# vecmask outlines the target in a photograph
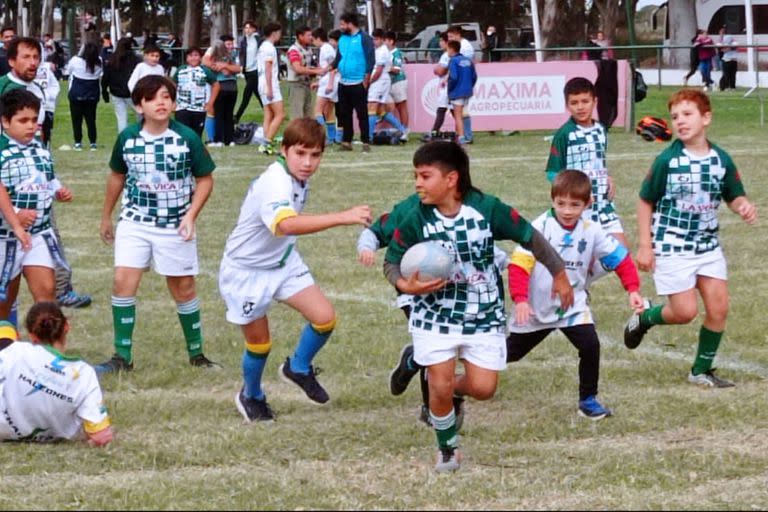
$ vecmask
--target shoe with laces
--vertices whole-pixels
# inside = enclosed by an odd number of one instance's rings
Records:
[[[706,372],[696,375],[691,372],[688,376],[688,381],[689,383],[705,387],[716,388],[727,388],[736,386],[733,382],[719,377],[714,374],[716,369],[713,368]]]
[[[268,422],[272,422],[275,418],[274,414],[265,398],[259,400],[245,397],[244,392],[244,388],[242,388],[235,397],[235,404],[237,409],[244,418],[246,423],[250,423],[255,421]]]
[[[97,144],[95,143],[91,143],[90,146],[90,151],[96,151],[97,149]]]
[[[115,353],[111,358],[111,359],[103,363],[94,366],[94,369],[98,375],[110,373],[125,372],[132,371],[134,368],[133,363],[127,361]]]
[[[626,347],[630,349],[634,349],[638,347],[642,341],[645,335],[652,326],[643,326],[640,319],[640,314],[633,313],[630,317],[625,327],[624,334],[624,342]],[[647,308],[651,307],[650,302],[647,302]]]
[[[460,469],[461,458],[461,454],[458,448],[454,447],[452,448],[442,448],[438,450],[435,468],[437,473],[449,473],[454,472]]]
[[[597,421],[612,415],[612,411],[609,409],[602,406],[597,399],[595,395],[591,395],[585,399],[579,401],[578,410],[579,415],[590,419],[594,421]]]
[[[189,361],[190,365],[197,367],[208,369],[219,369],[223,368],[221,364],[214,362],[210,360],[203,354],[198,355],[190,358]]]
[[[341,142],[339,146],[338,151],[346,152],[350,151],[354,151],[351,143],[345,142]]]
[[[461,136],[457,138],[457,143],[461,145],[466,145],[470,143],[469,139],[463,136]]]
[[[76,151],[82,151],[82,144],[80,143],[75,143],[73,147],[73,150]]]
[[[390,373],[389,379],[391,395],[398,396],[405,392],[411,380],[418,372],[420,367],[413,359],[413,344],[408,344],[402,348],[397,365]]]
[[[286,382],[293,383],[300,387],[310,400],[318,404],[323,404],[329,401],[329,397],[326,391],[319,383],[316,378],[319,370],[310,365],[310,370],[308,374],[300,374],[292,371],[290,365],[290,359],[286,357],[286,361],[279,367],[279,374],[282,380]]]
[[[83,308],[89,306],[92,302],[92,297],[87,294],[78,294],[73,290],[58,296],[56,300],[59,307]]]
[[[271,143],[267,144],[263,144],[258,147],[257,151],[262,154],[269,156],[274,155],[275,153],[274,149]]]

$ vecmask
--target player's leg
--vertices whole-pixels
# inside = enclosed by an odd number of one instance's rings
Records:
[[[600,344],[594,324],[584,324],[560,329],[579,353],[579,393],[578,414],[593,420],[599,420],[612,415],[611,410],[605,407],[597,400],[600,362]]]
[[[5,284],[5,300],[0,301],[0,320],[12,321],[12,317],[11,312],[15,305],[19,289],[21,277],[21,272],[4,284]]]
[[[323,109],[323,116],[325,120],[326,131],[329,143],[332,144],[340,142],[340,135],[338,132],[336,115],[335,114],[335,103],[329,99],[323,98],[324,102]]]
[[[395,109],[393,104],[390,108],[390,104],[384,103],[380,103],[379,112],[379,119],[385,121],[391,125],[402,134],[406,134],[407,129],[393,113]]]
[[[84,112],[84,102],[72,100],[74,101],[70,101],[70,110],[75,149],[82,149],[82,139],[83,135],[82,131],[82,127]]]
[[[372,101],[372,97],[375,93],[374,87],[371,87],[371,90],[369,90],[369,94],[367,106],[367,114],[368,130],[371,138],[375,132],[375,128],[378,120],[378,109],[379,103]]]
[[[457,103],[453,103],[453,115],[456,129],[456,133],[457,139],[460,143],[466,142],[464,131],[463,118],[463,105]]]
[[[269,139],[272,140],[276,136],[285,117],[284,106],[283,101],[278,101],[272,104],[273,110],[273,114],[270,125],[270,129],[269,131],[270,135]]]
[[[75,291],[72,282],[72,269],[66,258],[56,219],[55,208],[51,208],[51,224],[55,240],[56,250],[61,260],[55,266],[55,291],[56,301],[59,306],[77,308],[81,308],[89,306],[92,301],[92,297],[87,294],[80,294]]]
[[[510,332],[506,339],[507,354],[506,359],[506,363],[518,361],[522,359],[548,336],[554,329],[542,329],[542,330],[524,333]]]
[[[369,125],[367,115],[367,92],[362,84],[358,84],[351,87],[353,103],[353,107],[357,115],[358,124],[360,128],[360,136],[361,140],[364,145],[363,150],[365,151],[370,143],[373,134],[369,129]],[[349,129],[353,131],[354,127],[350,119]]]
[[[458,448],[458,440],[456,415],[453,403],[456,365],[455,356],[447,360],[427,367],[428,376],[430,421],[435,431],[438,447],[437,459],[435,469],[439,472],[449,472],[459,470],[461,458]]]
[[[236,406],[247,422],[256,421],[270,421],[274,419],[274,415],[266,400],[266,396],[262,388],[262,379],[267,360],[272,347],[267,317],[263,316],[241,326],[241,330],[245,340],[245,348],[242,359],[243,386],[235,399]]]
[[[465,359],[463,360],[465,371],[464,375],[457,375],[455,378],[454,392],[461,396],[469,396],[477,400],[484,401],[493,397],[497,386],[498,376],[498,370],[495,370],[481,367]]]
[[[32,296],[35,303],[42,302],[53,302],[55,299],[55,280],[53,267],[33,265],[24,265],[22,272],[27,283],[28,288]]]
[[[209,360],[203,353],[204,341],[202,330],[200,307],[200,301],[196,293],[196,283],[193,275],[185,276],[166,276],[167,286],[176,304],[177,313],[184,337],[190,363],[194,366],[206,368],[221,368],[219,364]]]
[[[695,360],[689,380],[694,383],[711,387],[732,387],[733,383],[714,375],[712,365],[724,333],[729,306],[729,297],[727,280],[706,276],[699,276],[697,280],[697,286],[705,307],[705,318],[699,332],[698,346]]]

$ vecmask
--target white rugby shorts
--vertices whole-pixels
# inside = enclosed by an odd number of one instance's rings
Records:
[[[30,236],[32,245],[29,251],[23,251],[20,241],[13,239],[0,240],[0,272],[5,271],[7,253],[9,245],[8,242],[15,245],[15,257],[9,275],[9,280],[12,280],[21,274],[23,266],[41,266],[55,269],[56,265],[43,235],[47,234],[55,239],[55,236],[52,229],[48,229]]]
[[[263,105],[267,105],[283,101],[279,81],[273,81],[272,86],[272,90],[273,96],[271,100],[268,99],[266,94],[267,90],[266,84],[266,80],[260,76],[258,84],[258,93]]]
[[[459,106],[463,106],[465,107],[469,105],[470,99],[469,97],[465,97],[463,98],[457,98],[450,100],[450,104],[452,105]]]
[[[442,334],[415,328],[411,328],[414,351],[414,361],[423,366],[429,366],[438,364],[449,360],[458,357],[484,369],[499,371],[505,370],[507,353],[505,336],[503,332],[485,332],[472,335],[450,334]]]
[[[146,226],[132,221],[122,220],[118,222],[115,234],[115,267],[122,267],[146,269],[151,267],[157,273],[164,276],[196,276],[199,272],[196,237],[188,241],[183,240],[176,228],[163,228],[152,226]]]
[[[695,288],[698,275],[727,281],[727,267],[726,260],[721,248],[719,247],[712,251],[701,255],[690,257],[680,257],[676,256],[655,258],[655,268],[653,276],[657,295],[670,295],[690,290]]]
[[[380,79],[370,84],[368,91],[368,103],[384,103],[388,102],[391,85],[391,81],[387,79],[384,80]]]
[[[400,103],[407,100],[407,80],[402,80],[392,84],[390,90],[390,101],[396,104]]]
[[[284,301],[314,284],[314,280],[308,268],[298,253],[294,250],[287,260],[285,266],[272,269],[247,269],[237,265],[225,256],[222,260],[219,273],[219,287],[220,293],[227,307],[226,318],[229,322],[239,325],[245,325],[265,316],[273,300]]]
[[[318,82],[317,96],[323,98],[327,99],[335,103],[338,102],[338,87],[340,80],[340,75],[336,72],[334,82],[332,89],[330,93],[326,92],[328,85],[330,81],[330,74],[328,73],[323,75]]]

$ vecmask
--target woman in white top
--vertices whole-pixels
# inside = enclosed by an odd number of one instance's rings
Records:
[[[97,141],[96,110],[100,95],[100,79],[103,72],[101,60],[99,55],[100,49],[95,43],[89,42],[84,45],[81,54],[72,58],[67,66],[69,74],[69,87],[68,94],[74,139],[74,150],[82,150],[82,122],[85,118],[91,150],[95,150]]]

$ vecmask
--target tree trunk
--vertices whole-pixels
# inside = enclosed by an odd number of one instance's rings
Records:
[[[228,20],[227,11],[227,3],[223,0],[211,0],[210,29],[210,40],[212,45],[218,40],[220,36],[227,33],[227,18]]]
[[[145,28],[145,17],[144,0],[130,0],[130,17],[129,30],[135,38],[136,37],[142,34]]]
[[[341,15],[346,12],[352,9],[355,6],[351,6],[349,0],[334,0],[334,27],[338,27],[339,25]],[[364,28],[366,24],[361,22]]]
[[[695,0],[677,0],[668,3],[668,9],[670,36],[670,45],[690,45],[692,38],[696,35],[697,23],[695,9]],[[673,49],[669,51],[668,61],[672,68],[680,68],[684,67],[690,63],[690,51],[687,49]]]
[[[317,0],[318,4],[318,8],[319,26],[326,27],[331,26],[333,20],[330,9],[328,0]]]
[[[599,30],[603,31],[606,39],[612,44],[615,42],[616,30],[621,13],[622,6],[615,0],[594,0],[594,5],[598,10],[600,14],[600,26]]]
[[[385,8],[382,0],[373,0],[372,4],[373,12],[374,24],[374,28],[379,28],[386,29]]]
[[[41,9],[41,36],[49,33],[52,34],[53,32],[53,18],[54,0],[44,0]]]
[[[201,42],[202,10],[203,6],[200,0],[186,0],[186,9],[184,25],[183,41],[185,46],[199,46]]]

